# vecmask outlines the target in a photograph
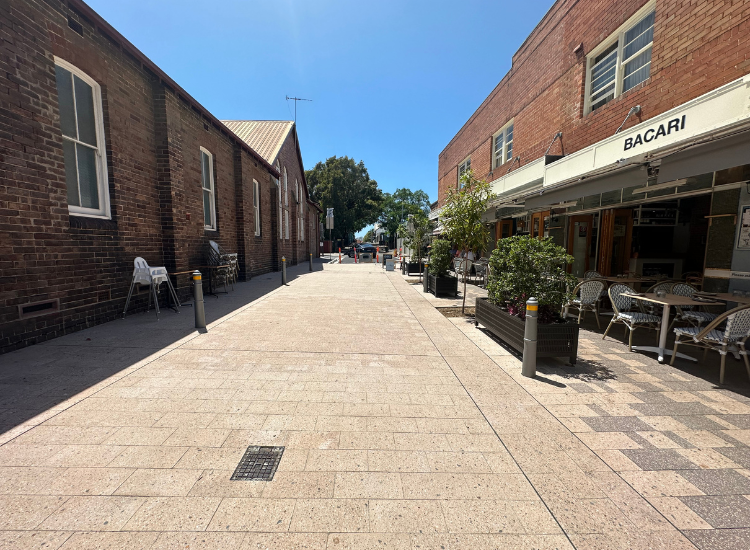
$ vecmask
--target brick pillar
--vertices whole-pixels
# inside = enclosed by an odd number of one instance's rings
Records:
[[[236,248],[238,255],[238,261],[240,273],[239,276],[240,280],[247,280],[249,271],[248,260],[246,253],[247,248],[246,244],[249,239],[254,238],[254,226],[251,227],[252,223],[249,215],[252,211],[253,191],[253,183],[250,179],[246,187],[243,181],[243,150],[236,142],[233,147],[234,163],[235,193],[236,217]],[[249,200],[249,204],[245,202]]]
[[[162,239],[163,265],[170,271],[176,271],[178,267],[176,244],[176,237],[174,193],[178,176],[175,164],[181,165],[182,156],[181,137],[170,123],[169,104],[172,94],[158,81],[153,83],[154,119],[154,124],[156,151],[157,183]]]

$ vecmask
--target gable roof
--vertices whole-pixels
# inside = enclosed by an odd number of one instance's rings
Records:
[[[246,143],[250,147],[261,155],[269,164],[273,165],[286,138],[294,126],[294,122],[290,121],[237,120],[224,120],[220,121]]]

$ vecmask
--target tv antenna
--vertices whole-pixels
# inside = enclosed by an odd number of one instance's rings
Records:
[[[293,97],[286,96],[286,100],[293,100],[294,102],[295,107],[294,112],[294,117],[295,127],[296,125],[296,120],[297,102],[300,101],[307,101],[312,102],[312,100],[310,99],[301,98]]]

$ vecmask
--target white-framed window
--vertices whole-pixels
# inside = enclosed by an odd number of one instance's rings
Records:
[[[284,210],[284,211],[285,239],[288,240],[289,238],[290,233],[289,218],[289,211],[288,209]]]
[[[254,214],[255,232],[255,236],[261,236],[260,208],[260,199],[259,182],[253,178],[253,200]]]
[[[207,149],[201,146],[200,149],[201,175],[201,180],[203,199],[204,229],[216,230],[215,189],[213,171],[213,156]]]
[[[461,182],[461,178],[466,172],[470,171],[471,167],[471,159],[472,158],[468,157],[459,165],[458,170],[458,177],[459,185]]]
[[[288,207],[289,205],[288,185],[288,181],[287,170],[285,166],[284,168],[283,176],[284,188],[284,206]]]
[[[511,160],[512,160],[514,124],[512,120],[493,136],[493,169]]]
[[[282,191],[281,184],[279,179],[274,178],[278,193],[278,221],[279,235],[279,239],[283,239],[283,224]],[[278,159],[275,164],[276,169],[280,174],[280,167]]]
[[[653,43],[655,12],[655,0],[642,8],[608,39],[590,53],[587,60],[587,71],[585,112],[590,113],[649,78]]]
[[[300,201],[300,186],[298,181],[295,177],[295,191],[296,201],[299,205]]]
[[[63,149],[68,205],[69,212],[76,215],[109,219],[111,218],[102,108],[101,90],[99,84],[76,67],[55,56],[56,87],[57,86]]]

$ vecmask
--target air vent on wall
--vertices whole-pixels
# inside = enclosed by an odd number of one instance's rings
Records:
[[[68,17],[68,26],[74,31],[81,36],[83,36],[83,28],[82,24],[75,20],[70,17]]]
[[[51,300],[43,301],[20,305],[18,306],[19,318],[22,319],[38,316],[54,313],[60,311],[60,306],[59,299],[53,299]]]

